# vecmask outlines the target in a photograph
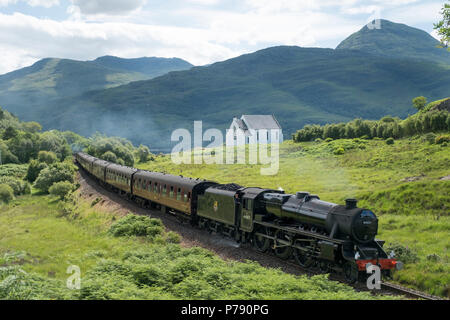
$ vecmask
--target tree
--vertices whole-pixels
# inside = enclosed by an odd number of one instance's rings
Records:
[[[444,5],[441,12],[442,16],[442,20],[435,24],[434,25],[434,29],[437,30],[442,46],[448,48],[450,43],[450,4],[444,4]]]
[[[11,126],[8,126],[3,134],[3,138],[4,140],[8,140],[13,138],[17,136],[18,134],[18,130],[15,128]]]
[[[14,199],[14,192],[12,188],[8,185],[4,184],[0,184],[0,201],[5,203],[7,204],[12,200]]]
[[[49,167],[42,170],[39,175],[35,183],[35,187],[39,189],[44,192],[48,193],[51,186],[55,183],[63,181],[68,181],[72,183],[74,182],[74,177],[75,169],[73,165],[69,163],[55,163]]]
[[[37,133],[42,131],[42,127],[39,123],[35,122],[26,122],[22,124],[25,131],[32,133]]]
[[[32,160],[30,163],[27,171],[26,180],[30,182],[34,182],[38,177],[40,173],[43,169],[48,168],[48,166],[46,163],[42,163],[37,160]]]
[[[100,158],[106,161],[114,163],[117,163],[117,157],[113,152],[109,151],[108,151],[104,153]]]
[[[141,145],[140,145],[138,149],[138,154],[139,162],[144,163],[149,160],[150,154],[150,150],[147,146]]]
[[[61,200],[65,198],[67,194],[68,194],[74,190],[74,186],[71,182],[67,181],[63,181],[55,183],[50,187],[49,192],[51,195],[58,196]]]
[[[421,110],[427,105],[427,99],[425,97],[422,96],[414,98],[412,102],[413,102],[413,106],[420,111]]]
[[[49,151],[40,151],[38,154],[38,161],[42,163],[47,163],[45,164],[50,165],[58,161],[57,155],[53,152]]]

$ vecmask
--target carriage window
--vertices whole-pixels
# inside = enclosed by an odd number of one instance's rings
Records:
[[[248,200],[247,199],[243,199],[243,208],[248,210]]]
[[[177,193],[177,200],[180,201],[181,201],[181,195],[182,197],[181,192],[181,188],[178,188]]]
[[[173,198],[174,196],[174,188],[172,185],[170,188],[170,197]]]
[[[188,196],[186,192],[184,195],[184,201],[187,202],[188,202]]]
[[[162,194],[163,192],[163,196],[166,196],[167,194],[167,185],[164,185],[163,190]]]
[[[189,191],[188,196],[188,203],[191,199],[191,194]]]
[[[149,181],[148,187],[148,191],[151,192],[152,192],[152,181]]]
[[[158,190],[158,184],[159,183],[155,182],[154,187],[154,191],[155,193],[159,193]]]

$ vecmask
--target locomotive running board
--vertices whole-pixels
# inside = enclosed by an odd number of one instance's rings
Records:
[[[329,237],[312,232],[297,229],[297,228],[281,226],[269,223],[257,221],[254,221],[254,223],[265,227],[277,228],[281,230],[299,235],[301,235],[311,237],[318,239],[323,240],[337,244],[343,244],[347,241],[343,240],[335,239],[332,239]],[[274,240],[276,238],[271,236],[263,234],[257,233],[257,235]],[[277,241],[281,242],[278,238]]]

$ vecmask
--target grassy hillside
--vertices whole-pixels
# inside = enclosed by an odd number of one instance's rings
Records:
[[[438,47],[441,43],[425,31],[419,29],[413,28],[403,24],[394,23],[390,21],[381,19],[381,29],[370,29],[366,26],[356,33],[353,34],[343,41],[336,49],[347,49],[358,50],[377,55],[395,57],[403,57],[440,62],[446,64],[450,64],[450,53]]]
[[[155,161],[140,165],[142,169],[160,171],[192,177],[199,177],[223,183],[236,183],[246,186],[257,186],[277,189],[281,187],[290,194],[302,190],[317,194],[324,200],[342,204],[346,198],[354,197],[360,200],[360,205],[371,209],[380,217],[380,233],[378,237],[387,241],[387,246],[403,248],[404,254],[399,257],[407,262],[405,270],[395,273],[395,280],[406,285],[435,294],[446,296],[450,294],[449,234],[450,230],[450,172],[448,164],[450,160],[450,147],[446,144],[441,145],[431,144],[426,136],[417,136],[396,141],[393,145],[387,145],[384,140],[343,139],[343,140],[295,143],[288,141],[281,146],[280,155],[280,170],[276,176],[260,176],[260,165],[173,165],[169,157],[157,157]],[[343,154],[336,155],[335,150],[343,148]]]
[[[308,277],[288,275],[278,270],[266,269],[255,263],[225,262],[207,250],[197,248],[183,249],[166,235],[154,237],[114,237],[107,230],[122,217],[103,211],[99,211],[83,200],[75,197],[76,209],[71,209],[46,196],[33,195],[20,198],[10,205],[0,207],[0,263],[4,266],[0,271],[0,282],[11,275],[17,276],[0,286],[0,299],[177,299],[312,299],[375,299],[367,293],[358,293],[348,286],[327,280],[325,276]],[[64,287],[69,275],[65,272],[70,265],[78,265],[81,270],[81,290],[70,291]]]
[[[177,58],[165,58],[147,57],[143,58],[127,59],[110,56],[106,56],[95,59],[94,63],[108,68],[126,70],[130,72],[135,72],[144,74],[151,79],[168,73],[174,71],[186,70],[191,68],[194,66],[187,61]]]
[[[57,113],[61,112],[54,100],[78,95],[86,91],[110,88],[140,80],[146,80],[174,71],[190,69],[192,65],[185,61],[180,59],[150,58],[130,59],[123,59],[109,56],[99,58],[93,61],[80,61],[65,59],[57,59],[51,58],[40,60],[33,65],[4,75],[0,75],[0,105],[7,106],[9,111],[13,112],[25,120],[32,120],[39,121],[45,118],[41,112],[48,112]]]

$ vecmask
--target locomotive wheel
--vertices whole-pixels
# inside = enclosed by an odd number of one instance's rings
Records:
[[[265,252],[270,248],[271,242],[268,238],[261,236],[255,234],[253,238],[253,242],[256,249],[259,251],[264,253]],[[267,228],[264,227],[259,229],[258,230],[257,232],[264,234],[268,234],[268,232]]]
[[[293,247],[285,246],[283,247],[278,247],[275,249],[275,253],[277,257],[284,260],[288,260],[291,256],[293,251],[292,248]]]
[[[321,261],[318,265],[319,269],[322,273],[328,273],[330,270],[331,269],[329,264],[326,262]]]
[[[275,241],[275,255],[279,258],[284,260],[288,260],[291,256],[293,251],[291,246],[283,245],[285,244],[281,244],[278,247],[278,243],[277,239],[288,240],[286,235],[282,232],[277,232],[275,236],[276,240]]]
[[[358,269],[355,263],[348,262],[343,266],[344,274],[345,278],[348,283],[353,284],[357,282],[358,280],[359,274]]]
[[[293,249],[294,257],[296,261],[301,267],[305,268],[309,268],[313,266],[314,264],[314,260],[308,256],[305,252],[299,249]]]

